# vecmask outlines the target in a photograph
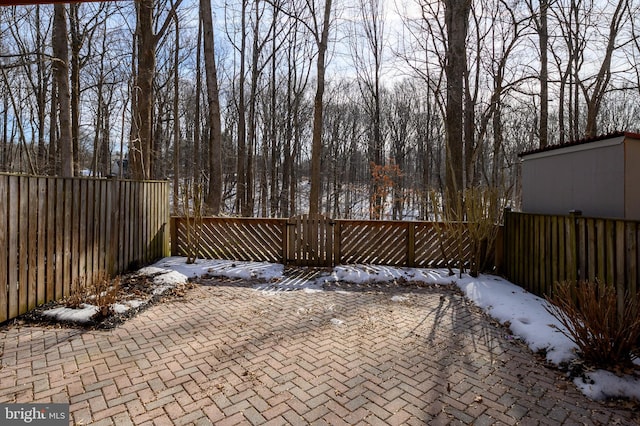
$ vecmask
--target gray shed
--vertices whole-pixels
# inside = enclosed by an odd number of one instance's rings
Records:
[[[572,210],[580,210],[584,216],[631,219],[640,221],[640,133],[618,132],[609,135],[567,143],[521,153],[522,165],[522,211],[529,213],[554,214],[567,214]]]

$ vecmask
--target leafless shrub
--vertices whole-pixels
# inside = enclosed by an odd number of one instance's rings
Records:
[[[474,187],[465,190],[464,198],[467,227],[472,246],[472,258],[470,262],[470,275],[476,277],[481,271],[485,270],[490,262],[498,232],[504,209],[504,203],[507,198],[496,188],[480,188]]]
[[[117,302],[117,297],[120,287],[120,276],[111,280],[105,272],[100,272],[96,278],[92,285],[87,285],[85,277],[81,277],[78,281],[77,291],[65,299],[65,306],[72,308],[77,308],[84,304],[90,304],[98,307],[100,315],[105,316],[111,311],[113,304]]]
[[[546,308],[549,313],[559,320],[566,329],[561,331],[576,344],[584,361],[597,368],[615,369],[632,367],[632,360],[638,356],[638,343],[640,339],[640,293],[632,296],[625,292],[623,306],[617,304],[616,290],[613,286],[589,281],[572,282],[564,281],[555,285],[553,296],[547,298],[550,304]]]
[[[202,183],[186,179],[183,185],[182,193],[183,195],[183,210],[185,219],[187,243],[187,264],[194,264],[200,251],[202,220],[203,192]]]
[[[447,205],[441,202],[442,197],[436,192],[430,192],[430,199],[433,210],[440,249],[449,269],[450,275],[453,275],[452,264],[458,266],[461,275],[464,271],[465,265],[468,265],[470,275],[476,276],[490,264],[505,202],[508,198],[507,194],[497,188],[473,187],[465,190],[460,196],[455,197],[455,205]],[[466,238],[471,244],[471,255],[468,260],[464,255],[464,247]]]

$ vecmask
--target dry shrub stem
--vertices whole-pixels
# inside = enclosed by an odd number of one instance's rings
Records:
[[[461,275],[464,271],[465,265],[468,265],[470,275],[476,277],[490,266],[495,247],[495,243],[504,210],[504,204],[508,198],[508,191],[492,187],[471,187],[458,194],[449,204],[443,203],[440,194],[434,191],[429,194],[430,201],[432,205],[440,250],[447,264],[450,275],[453,275],[452,265],[458,267]],[[471,245],[470,258],[465,258],[464,247],[467,242]]]
[[[200,248],[202,235],[202,217],[203,195],[203,187],[201,182],[194,181],[187,179],[184,183],[182,188],[183,200],[183,209],[185,220],[187,247],[186,246],[187,258],[186,264],[191,264],[195,263],[200,252]]]
[[[120,277],[116,277],[112,281],[105,272],[101,270],[91,285],[87,285],[85,277],[82,277],[78,280],[77,291],[65,299],[65,306],[72,308],[77,308],[84,304],[89,304],[99,307],[101,315],[106,316],[112,308],[112,305],[117,302],[117,297],[120,286]]]
[[[638,343],[640,339],[640,294],[632,295],[625,291],[623,306],[617,305],[616,289],[612,286],[590,281],[572,282],[564,281],[555,285],[553,296],[546,298],[550,304],[545,308],[567,329],[561,331],[576,344],[583,360],[594,367],[614,370],[633,367],[633,359],[638,356]]]

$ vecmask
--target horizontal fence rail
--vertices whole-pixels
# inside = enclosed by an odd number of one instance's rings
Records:
[[[615,286],[620,299],[626,290],[634,296],[638,291],[640,255],[638,244],[640,240],[640,222],[627,220],[583,217],[577,214],[561,216],[506,212],[504,227],[504,267],[506,276],[513,282],[538,295],[551,294],[555,282],[583,280],[595,280]]]
[[[120,273],[138,264],[146,263],[156,258],[169,255],[169,232],[168,182],[139,182],[110,179],[39,177],[16,175],[0,175],[0,286],[0,323],[27,312],[38,305],[70,295],[82,284],[90,285],[101,276]]]
[[[267,219],[204,217],[200,229],[200,247],[197,257],[202,258],[274,262],[292,264],[324,265],[324,259],[332,259],[332,264],[364,263],[397,266],[426,267],[445,267],[450,262],[453,267],[458,266],[452,260],[459,258],[470,259],[472,251],[471,241],[465,224],[456,225],[461,228],[455,232],[461,238],[456,238],[445,225],[434,222],[350,220],[333,220],[326,222],[323,229],[333,228],[333,236],[316,235],[302,227],[298,218],[288,219]],[[188,255],[187,220],[183,217],[171,217],[172,255]],[[305,244],[297,237],[305,233],[313,236],[310,246],[327,251],[327,257],[318,262],[318,257],[306,255],[300,247]],[[313,223],[325,223],[317,220]]]

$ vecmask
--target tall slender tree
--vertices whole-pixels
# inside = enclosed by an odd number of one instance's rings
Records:
[[[465,90],[464,85],[466,66],[466,39],[468,31],[468,23],[471,7],[471,0],[445,0],[445,22],[447,33],[447,43],[445,61],[446,87],[446,114],[445,118],[446,134],[446,190],[445,196],[448,204],[455,212],[455,207],[460,204],[456,201],[459,192],[463,191],[463,149],[464,143],[463,136],[464,114],[463,99]]]
[[[200,14],[202,22],[207,94],[208,116],[208,127],[209,167],[210,177],[206,203],[209,213],[215,215],[219,214],[222,198],[222,140],[220,110],[219,92],[217,78],[217,72],[215,60],[215,50],[211,6],[210,0],[200,0]]]
[[[71,127],[71,105],[69,85],[69,49],[67,35],[66,5],[62,4],[54,4],[54,22],[53,26],[52,43],[54,55],[54,72],[56,81],[57,91],[59,126],[59,153],[61,160],[61,167],[60,172],[61,176],[69,177],[74,175],[73,158],[73,147]]]
[[[317,46],[316,79],[316,91],[314,99],[314,108],[312,138],[311,165],[311,180],[309,200],[309,214],[315,214],[320,213],[321,169],[321,163],[323,143],[322,139],[323,123],[323,97],[325,88],[326,56],[328,45],[329,31],[331,16],[332,0],[325,0],[323,15],[323,19],[321,25],[317,20],[317,13],[312,9],[313,31]]]

